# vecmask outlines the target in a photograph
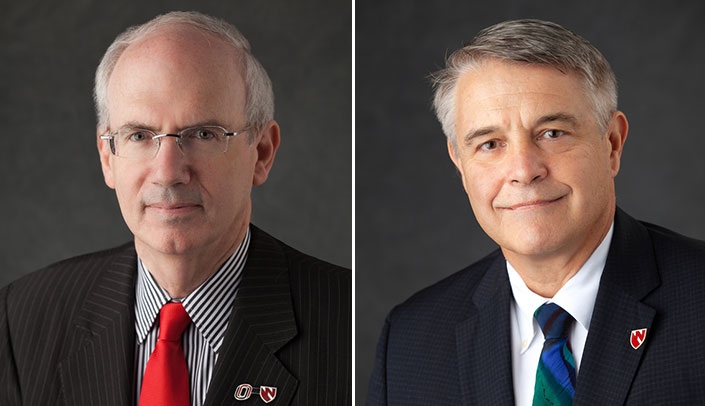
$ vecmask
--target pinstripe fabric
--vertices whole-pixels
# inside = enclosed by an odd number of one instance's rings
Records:
[[[5,321],[0,328],[0,336],[6,336],[10,346],[0,348],[0,368],[3,368],[0,398],[0,405],[60,405],[64,404],[123,405],[133,404],[134,322],[132,307],[134,300],[134,272],[136,257],[131,244],[116,249],[61,262],[41,272],[29,275],[4,289],[1,294],[0,312]],[[12,401],[3,399],[6,393],[16,393],[20,396]]]
[[[249,227],[242,243],[214,275],[207,280],[193,292],[183,299],[182,303],[192,321],[184,332],[182,343],[190,379],[191,406],[199,406],[203,404],[222,343],[238,286],[239,286],[250,242]],[[139,399],[145,369],[158,337],[159,328],[155,321],[163,305],[172,300],[168,293],[158,285],[142,262],[138,260],[138,275],[136,291],[136,304],[135,308],[137,337],[136,372],[136,399]]]
[[[206,402],[206,406],[262,404],[261,399],[254,395],[247,401],[233,401],[233,393],[238,384],[245,383],[278,387],[275,404],[308,405],[351,405],[352,387],[351,274],[348,270],[331,265],[301,253],[253,228],[253,235],[245,274],[236,299],[222,351]]]
[[[23,278],[0,290],[0,405],[132,405],[135,399],[135,291],[137,258],[131,243],[122,247],[65,261]],[[233,405],[264,404],[255,394],[245,402],[233,398],[236,386],[245,383],[278,387],[273,405],[343,405],[351,403],[351,272],[297,252],[253,226],[247,262],[204,405]]]
[[[705,404],[705,350],[705,335],[700,331],[705,321],[705,242],[692,240],[657,226],[638,222],[617,208],[614,233],[597,297],[579,373],[573,405],[680,405]],[[475,264],[416,294],[393,310],[388,317],[379,342],[375,368],[370,382],[367,405],[485,405],[514,405],[509,339],[510,334],[509,313],[512,297],[501,251],[496,251]],[[645,342],[636,351],[630,344],[631,330],[648,328]]]

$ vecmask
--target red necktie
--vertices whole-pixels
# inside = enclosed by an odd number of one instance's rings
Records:
[[[148,361],[143,379],[139,402],[139,406],[190,406],[188,371],[181,343],[181,336],[186,327],[190,324],[191,320],[181,303],[171,302],[164,305],[160,311],[160,326],[158,340]]]

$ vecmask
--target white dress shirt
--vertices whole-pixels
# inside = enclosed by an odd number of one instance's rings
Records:
[[[601,277],[606,261],[613,232],[614,224],[598,247],[580,269],[556,294],[553,298],[545,298],[531,291],[510,263],[506,264],[514,299],[511,305],[511,336],[513,380],[516,406],[532,406],[536,370],[544,342],[543,334],[533,315],[537,308],[547,302],[554,302],[568,312],[576,321],[570,329],[569,340],[576,365],[576,373],[578,374]]]

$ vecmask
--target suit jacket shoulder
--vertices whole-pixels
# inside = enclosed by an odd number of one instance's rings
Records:
[[[98,252],[87,254],[63,260],[31,273],[13,282],[4,288],[7,294],[7,305],[12,306],[11,313],[19,317],[28,312],[42,312],[32,323],[43,329],[44,323],[58,315],[74,314],[69,310],[74,308],[84,300],[97,280],[102,276],[102,270],[110,269],[110,264],[114,264],[116,257],[123,257],[127,263],[132,262],[132,270],[136,269],[136,257],[133,244],[129,243],[122,246]]]
[[[313,292],[320,295],[319,297],[323,304],[330,301],[345,302],[351,299],[352,273],[350,269],[344,268],[319,259],[299,251],[278,240],[273,238],[280,247],[283,254],[286,260],[292,286],[292,292]]]
[[[509,307],[511,296],[504,258],[498,250],[474,264],[417,293],[394,309],[387,318],[379,343],[367,400],[369,405],[482,404],[513,404],[511,389],[511,368],[509,330]]]
[[[126,330],[128,335],[133,330],[122,328],[133,323],[133,313],[127,303],[132,303],[134,294],[134,271],[136,267],[136,256],[132,243],[117,248],[62,261],[30,274],[10,284],[0,291],[0,400],[7,397],[1,404],[62,404],[59,400],[67,394],[61,390],[70,390],[71,384],[62,381],[61,368],[70,369],[69,364],[80,352],[87,336],[106,331],[111,335],[118,331]],[[115,347],[111,350],[119,362],[125,362],[124,348]],[[124,380],[116,380],[112,383],[117,387],[131,378],[131,370]],[[112,326],[116,322],[121,325],[117,330]],[[116,367],[115,371],[122,371],[125,367]]]
[[[675,262],[680,263],[678,269],[687,269],[699,265],[701,270],[705,256],[705,241],[694,239],[680,234],[660,226],[644,222],[640,222],[648,231],[657,254],[657,259],[662,263],[671,263]],[[699,276],[704,276],[702,272]]]
[[[456,272],[416,293],[399,305],[394,308],[389,317],[390,321],[396,323],[402,323],[409,319],[414,325],[420,318],[439,321],[446,319],[457,319],[463,317],[462,312],[467,311],[467,307],[458,304],[471,303],[473,295],[479,287],[480,283],[497,261],[505,261],[499,249],[495,251],[473,264],[461,270]]]

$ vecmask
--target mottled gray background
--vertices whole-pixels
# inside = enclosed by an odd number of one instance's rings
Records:
[[[131,25],[143,23],[157,15],[174,10],[196,10],[219,17],[235,24],[252,43],[253,50],[269,73],[274,84],[277,118],[282,128],[282,142],[269,181],[254,191],[254,223],[300,250],[341,265],[352,265],[351,79],[352,75],[352,6],[347,0],[131,1],[98,1],[84,0],[42,1],[34,0],[0,1],[0,231],[0,286],[32,270],[70,256],[118,245],[132,238],[121,217],[114,192],[104,185],[96,149],[94,112],[91,98],[94,72],[99,60],[116,35]]]
[[[362,405],[374,356],[374,348],[386,314],[392,307],[416,291],[477,260],[495,248],[476,223],[456,172],[447,156],[444,136],[430,109],[431,92],[426,76],[443,65],[445,56],[473,37],[480,29],[506,19],[538,18],[556,21],[589,39],[604,53],[614,68],[620,85],[620,108],[626,113],[631,125],[617,182],[618,204],[633,216],[668,227],[690,236],[705,239],[705,138],[703,127],[705,112],[705,3],[697,1],[453,1],[357,0],[356,5],[356,371],[357,403]]]

